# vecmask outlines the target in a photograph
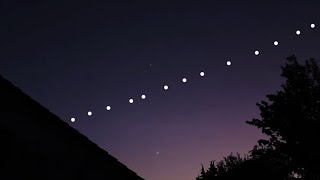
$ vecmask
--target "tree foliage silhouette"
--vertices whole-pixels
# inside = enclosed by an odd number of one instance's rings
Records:
[[[224,159],[218,162],[214,161],[210,161],[210,165],[207,171],[205,171],[203,165],[202,166],[200,175],[195,179],[197,180],[215,180],[221,178],[220,176],[222,176],[226,173],[240,165],[247,160],[248,156],[242,157],[241,158],[239,153],[238,152],[235,156],[232,152],[229,156],[225,157],[222,158]]]
[[[268,100],[257,103],[260,113],[261,119],[253,119],[250,121],[246,121],[247,124],[255,126],[263,131],[261,132],[265,134],[270,138],[259,140],[257,145],[250,151],[250,156],[242,159],[237,158],[231,154],[223,160],[217,163],[213,161],[207,171],[202,168],[201,176],[198,176],[197,180],[217,180],[238,178],[273,179],[285,180],[300,179],[312,180],[315,179],[320,179],[320,157],[318,154],[320,151],[319,141],[320,135],[320,75],[319,66],[315,59],[306,60],[304,65],[299,63],[294,55],[287,58],[287,64],[281,67],[282,71],[281,76],[286,79],[285,83],[281,85],[282,89],[274,94],[270,94],[266,96]]]
[[[263,131],[261,132],[271,137],[267,140],[259,140],[258,144],[251,152],[252,157],[258,157],[272,154],[272,158],[282,161],[284,166],[287,166],[291,171],[296,172],[306,179],[313,179],[319,177],[320,168],[319,164],[320,160],[318,154],[320,151],[319,144],[320,130],[319,132],[320,110],[320,75],[319,66],[313,58],[306,60],[305,65],[299,64],[295,56],[287,57],[288,63],[282,69],[282,76],[286,78],[286,82],[282,86],[283,90],[273,94],[267,95],[269,102],[263,101],[257,104],[261,112],[261,119],[254,119],[246,123],[257,127]]]

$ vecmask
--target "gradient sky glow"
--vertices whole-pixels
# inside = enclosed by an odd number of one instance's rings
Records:
[[[280,1],[270,0],[249,2],[239,1],[170,3],[150,1],[136,2],[131,1],[112,3],[97,3],[80,1],[22,2],[0,2],[0,48],[0,73],[26,93],[46,107],[141,176],[149,180],[194,180],[200,171],[201,163],[207,167],[211,160],[218,160],[232,152],[247,153],[262,135],[258,129],[245,124],[246,120],[260,117],[255,103],[265,99],[265,95],[279,90],[282,82],[280,66],[285,64],[285,58],[294,54],[301,60],[311,57],[319,59],[320,30],[316,27],[320,24],[320,1]],[[164,85],[170,87],[166,91]],[[129,99],[133,99],[133,103],[129,103]]]

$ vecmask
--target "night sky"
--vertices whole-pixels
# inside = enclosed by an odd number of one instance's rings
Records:
[[[312,57],[320,60],[320,1],[260,1],[247,2],[243,1],[200,1],[178,3],[159,1],[130,1],[104,2],[26,1],[20,2],[0,1],[0,73],[33,98],[115,157],[143,178],[153,180],[194,180],[200,171],[201,163],[207,167],[211,160],[219,160],[232,152],[247,153],[263,135],[258,129],[245,124],[246,119],[259,118],[259,113],[256,103],[265,99],[265,95],[281,90],[280,84],[285,80],[280,76],[281,70],[280,66],[286,62],[285,58],[294,54],[301,60]],[[88,111],[92,111],[92,115],[88,117]],[[169,89],[165,90],[164,85],[168,85]],[[278,46],[274,45],[274,41],[278,41]],[[200,72],[204,72],[204,76],[200,76]],[[129,99],[133,99],[133,103],[129,103]],[[313,29],[310,24],[316,24]],[[229,60],[232,65],[226,65]],[[183,78],[188,79],[184,84]],[[140,97],[146,95],[145,100]],[[105,108],[111,106],[110,111]],[[295,34],[298,29],[300,34]]]

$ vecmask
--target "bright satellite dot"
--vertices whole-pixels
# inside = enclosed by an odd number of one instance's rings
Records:
[[[107,110],[111,110],[111,106],[107,106],[106,108]]]
[[[259,55],[259,51],[255,51],[255,55]]]
[[[131,103],[133,103],[133,99],[129,99],[129,103],[133,104]]]
[[[204,77],[202,76],[204,76],[204,72],[200,72],[200,76]]]
[[[91,110],[90,112],[89,110],[87,114],[89,115],[87,116],[89,116],[93,115],[92,114]]]
[[[274,41],[274,45],[277,46],[279,44],[278,41]]]
[[[231,61],[227,61],[227,65],[230,66],[231,65]]]
[[[311,28],[315,28],[315,24],[311,24]]]
[[[164,87],[164,90],[168,90],[168,86],[166,84]]]
[[[75,118],[71,118],[71,122],[75,122]]]
[[[298,30],[296,32],[297,35],[300,35],[301,32]]]
[[[141,98],[144,99],[146,98],[146,95],[142,95]]]
[[[186,80],[188,79],[184,78],[182,80],[184,83],[188,81]]]

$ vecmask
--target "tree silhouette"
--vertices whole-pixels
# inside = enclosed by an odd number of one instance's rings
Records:
[[[198,180],[212,180],[221,179],[221,176],[223,176],[230,171],[235,168],[239,166],[244,162],[246,161],[248,157],[246,156],[242,158],[238,152],[236,155],[232,155],[234,154],[232,152],[229,156],[225,157],[222,158],[224,159],[218,162],[212,161],[211,160],[210,165],[207,171],[205,171],[203,165],[202,166],[200,175],[195,179]]]
[[[200,175],[195,179],[198,180],[202,180],[206,179],[205,175],[206,177],[206,173],[204,169],[204,167],[201,163],[202,168],[201,169]]]
[[[318,154],[320,151],[319,141],[320,135],[320,75],[319,66],[315,59],[306,60],[304,65],[300,64],[294,55],[287,58],[287,64],[281,67],[282,71],[281,76],[286,79],[285,83],[281,86],[283,90],[277,92],[266,96],[268,100],[256,104],[259,108],[261,118],[248,121],[246,123],[257,127],[262,130],[262,133],[266,134],[270,139],[260,139],[257,144],[250,152],[249,157],[240,158],[238,153],[236,157],[232,154],[216,164],[213,160],[208,170],[204,172],[203,165],[201,176],[198,176],[197,180],[213,180],[236,179],[271,179],[282,180],[305,179],[307,180],[320,179],[320,157]]]
[[[215,161],[211,161],[208,169],[206,172],[206,176],[204,176],[208,179],[212,179],[216,177],[218,173],[218,169],[215,164]]]
[[[263,133],[271,137],[267,140],[259,140],[258,144],[251,152],[252,157],[269,156],[275,160],[281,161],[284,166],[288,167],[288,171],[296,176],[300,176],[305,179],[318,179],[320,170],[319,165],[320,159],[318,154],[320,151],[319,145],[320,130],[319,132],[320,104],[320,74],[319,67],[316,61],[312,58],[306,61],[305,65],[300,65],[295,56],[287,57],[288,63],[282,69],[282,76],[286,78],[286,82],[282,86],[283,90],[279,91],[275,94],[267,95],[269,102],[263,101],[257,104],[261,112],[261,119],[255,119],[246,122],[261,129]]]

